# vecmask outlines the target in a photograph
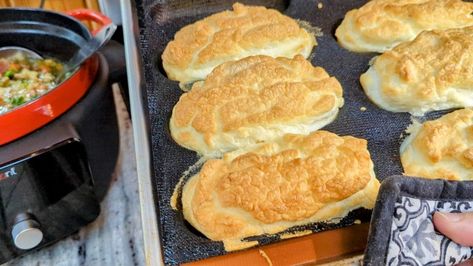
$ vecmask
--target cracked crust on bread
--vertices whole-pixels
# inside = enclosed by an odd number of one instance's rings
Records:
[[[356,52],[384,52],[403,42],[412,40],[421,32],[427,30],[442,30],[454,28],[459,28],[473,25],[473,3],[466,2],[458,0],[373,0],[359,8],[349,11],[336,31],[336,36],[340,45],[349,50]]]
[[[307,135],[287,135],[275,142],[262,144],[257,146],[225,154],[222,159],[211,159],[204,164],[200,172],[189,180],[183,188],[182,199],[184,216],[193,226],[209,238],[216,241],[223,241],[227,250],[239,249],[247,247],[253,242],[240,241],[247,237],[265,234],[276,234],[294,226],[323,221],[336,221],[347,215],[349,211],[362,207],[370,209],[374,206],[380,182],[375,178],[366,140],[348,136],[341,136],[325,131],[317,131]]]
[[[398,45],[392,50],[386,52],[375,59],[373,64],[366,73],[361,76],[360,81],[364,90],[369,98],[380,107],[386,110],[394,112],[408,112],[415,115],[421,115],[430,111],[473,106],[473,26],[458,29],[426,31],[420,34],[415,40]]]
[[[330,77],[323,68],[315,67],[301,56],[290,59],[282,57],[274,58],[267,56],[252,56],[237,61],[225,63],[216,68],[205,81],[195,83],[191,91],[182,95],[174,108],[170,121],[170,128],[172,137],[180,146],[196,151],[203,156],[213,156],[247,146],[276,139],[287,133],[300,134],[308,134],[330,123],[336,118],[339,108],[343,105],[342,88],[336,78]]]
[[[439,178],[453,180],[473,180],[473,109],[468,108],[455,111],[435,120],[429,121],[422,124],[416,122],[410,126],[407,131],[411,134],[404,141],[401,147],[401,161],[406,175],[423,177],[428,178]]]
[[[315,36],[299,26],[295,20],[282,14],[278,11],[260,6],[246,6],[239,3],[234,3],[232,12],[228,10],[207,17],[183,28],[176,33],[174,38],[167,46],[162,56],[163,66],[169,78],[180,82],[181,88],[185,89],[187,84],[203,79],[217,66],[225,62],[235,60],[254,55],[266,55],[274,57],[285,57],[292,58],[296,55],[301,54],[307,59],[316,43]]]

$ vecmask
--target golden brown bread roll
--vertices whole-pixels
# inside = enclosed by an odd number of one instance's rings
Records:
[[[410,134],[404,141],[401,146],[401,161],[406,175],[430,178],[440,178],[454,180],[473,180],[473,109],[468,108],[459,110],[445,115],[438,119],[421,124],[415,121],[407,130]]]
[[[360,81],[368,97],[380,107],[393,112],[409,112],[415,115],[421,115],[429,111],[461,107],[473,107],[473,26],[459,29],[427,31],[420,34],[415,40],[398,45],[392,50],[386,52],[375,59],[373,64],[366,73],[361,76]]]
[[[185,219],[210,239],[224,242],[226,250],[240,249],[256,244],[255,242],[240,242],[243,238],[265,234],[274,234],[297,225],[304,225],[321,221],[330,221],[335,222],[352,210],[362,207],[370,209],[374,206],[380,182],[375,178],[366,140],[348,136],[341,137],[326,131],[317,131],[307,136],[301,135],[286,135],[277,142],[262,144],[256,147],[226,154],[222,159],[213,159],[206,162],[199,173],[191,178],[185,185],[182,192],[182,202]]]
[[[320,128],[334,120],[340,107],[343,105],[342,88],[340,84],[334,77],[330,77],[322,68],[313,66],[301,56],[297,56],[293,59],[283,58],[274,58],[267,56],[253,56],[236,61],[225,63],[216,68],[205,81],[195,83],[191,91],[182,95],[180,99],[174,108],[170,122],[170,128],[173,139],[181,146],[196,151],[201,154],[213,156],[242,147],[278,138],[287,133],[307,134]]]
[[[282,56],[292,58],[296,55],[300,54],[307,58],[316,43],[314,35],[301,28],[296,21],[275,10],[259,6],[247,6],[237,3],[233,5],[233,11],[224,11],[210,16],[185,27],[177,32],[173,41],[169,42],[162,56],[163,66],[170,79],[179,81],[181,88],[185,89],[185,85],[198,80],[202,80],[217,66],[225,62],[239,59],[253,55],[266,55],[276,57]]]
[[[473,25],[473,3],[464,2],[460,0],[372,0],[360,8],[349,11],[336,31],[336,36],[340,45],[349,50],[357,52],[383,52],[388,50],[400,43],[414,39],[421,31],[428,30],[459,28]]]

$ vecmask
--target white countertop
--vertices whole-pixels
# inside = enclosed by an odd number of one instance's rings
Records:
[[[33,252],[9,262],[3,265],[53,265],[57,266],[94,265],[106,266],[133,265],[144,265],[144,256],[139,197],[132,127],[126,108],[121,97],[117,92],[118,88],[114,88],[120,132],[120,153],[113,179],[107,194],[101,204],[101,213],[95,221],[83,228],[79,232],[48,247]]]

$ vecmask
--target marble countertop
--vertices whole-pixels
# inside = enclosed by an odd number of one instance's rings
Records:
[[[101,213],[95,221],[83,228],[77,233],[50,246],[3,264],[8,266],[25,265],[53,265],[57,266],[96,265],[106,266],[135,265],[144,265],[144,256],[140,209],[135,156],[131,122],[122,99],[118,91],[118,87],[114,87],[114,91],[120,130],[120,153],[113,179],[107,194],[101,204]]]

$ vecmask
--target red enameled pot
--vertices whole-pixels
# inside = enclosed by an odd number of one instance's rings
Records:
[[[100,13],[91,10],[83,9],[71,11],[66,15],[48,11],[32,9],[12,9],[0,9],[0,47],[7,46],[21,46],[32,50],[45,57],[53,57],[65,62],[72,57],[75,51],[97,32],[90,33],[87,29],[79,20],[86,20],[93,21],[102,26],[112,23],[111,19]],[[98,69],[99,61],[96,55],[89,59],[70,77],[55,88],[38,98],[0,115],[0,146],[9,143],[26,135],[40,128],[58,117],[72,107],[85,95],[95,79]]]

